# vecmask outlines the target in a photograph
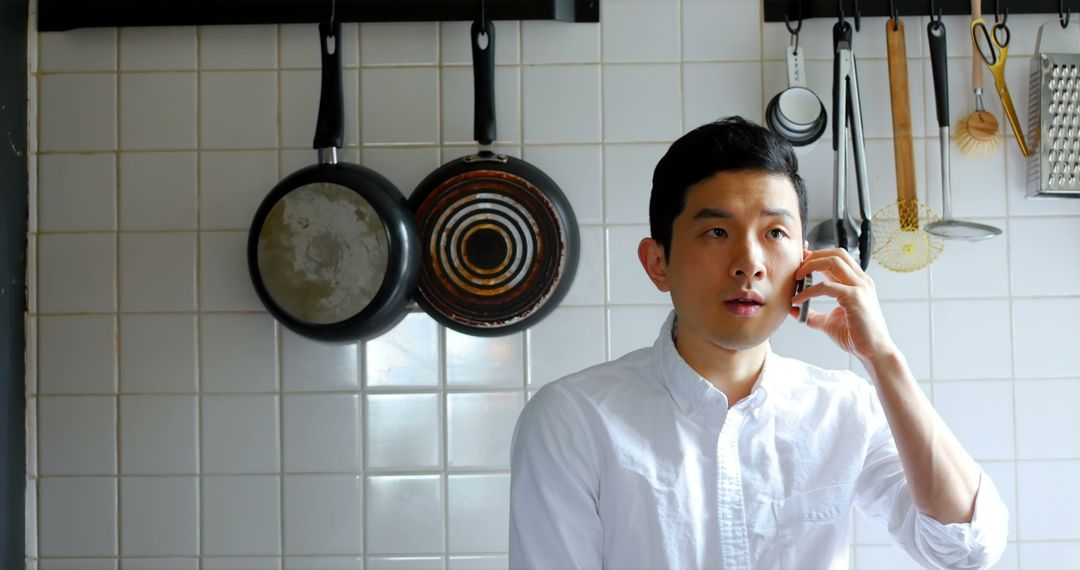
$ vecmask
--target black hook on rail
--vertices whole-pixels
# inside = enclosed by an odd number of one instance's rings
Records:
[[[1063,29],[1067,28],[1069,24],[1071,15],[1071,11],[1069,8],[1064,6],[1064,0],[1059,0],[1059,21]]]
[[[943,9],[936,9],[935,0],[929,0],[930,7],[929,11],[929,15],[931,19],[931,24],[936,26],[941,24],[943,13]]]
[[[898,9],[895,7],[894,0],[889,0],[889,10],[891,17],[893,21],[893,31],[898,31],[899,15]]]
[[[803,20],[802,13],[802,0],[797,0],[798,14],[798,19],[797,24],[793,29],[787,12],[784,16],[785,25],[790,34],[794,36],[795,40],[795,45],[793,55],[798,55],[799,37]]]
[[[999,22],[999,0],[995,0],[994,18],[995,24]],[[1008,7],[1006,4],[1003,15],[1000,19],[1000,23],[1005,26],[1008,16]]]

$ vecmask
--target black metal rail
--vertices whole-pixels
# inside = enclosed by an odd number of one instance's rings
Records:
[[[842,9],[846,17],[853,19],[857,10],[862,17],[881,17],[890,16],[893,5],[901,16],[930,15],[932,5],[936,15],[939,10],[944,15],[967,15],[971,13],[971,0],[910,0],[842,0]],[[768,22],[783,22],[786,14],[793,22],[799,18],[800,9],[803,18],[837,18],[838,0],[764,0],[764,19]],[[1007,8],[1009,14],[1039,14],[1058,15],[1062,5],[1075,18],[1080,11],[1080,1],[1038,0],[982,0],[982,11],[985,18],[992,18],[995,10],[995,4],[1002,15]]]

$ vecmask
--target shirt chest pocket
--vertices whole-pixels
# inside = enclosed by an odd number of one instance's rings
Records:
[[[853,485],[835,485],[801,493],[774,502],[780,551],[780,569],[806,568],[808,561],[831,561],[841,568],[846,567],[848,552],[845,534],[849,532],[848,524],[854,489]]]

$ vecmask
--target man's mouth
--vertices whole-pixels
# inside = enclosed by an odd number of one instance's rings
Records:
[[[763,305],[763,300],[761,296],[755,293],[746,293],[737,296],[724,302],[725,306],[729,312],[737,316],[752,316],[758,313]]]

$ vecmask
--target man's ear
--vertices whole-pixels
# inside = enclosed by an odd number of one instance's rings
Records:
[[[638,249],[638,257],[645,271],[658,290],[662,292],[668,292],[667,277],[666,273],[667,265],[664,253],[664,248],[655,240],[651,238],[643,238],[639,244]]]

